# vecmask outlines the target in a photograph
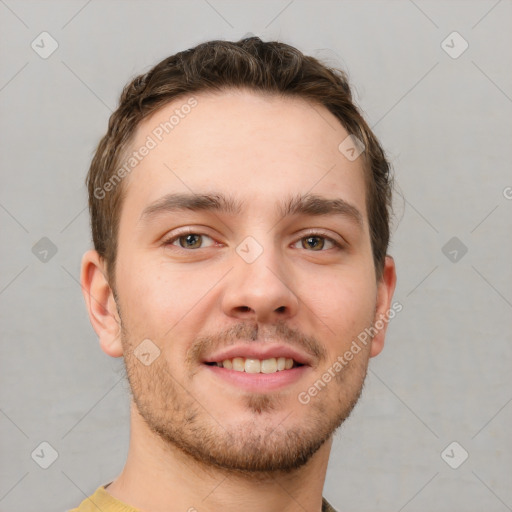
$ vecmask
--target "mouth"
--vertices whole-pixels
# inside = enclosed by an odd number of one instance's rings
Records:
[[[203,359],[201,363],[215,383],[223,382],[239,390],[256,393],[277,391],[298,383],[299,380],[309,375],[315,363],[313,357],[297,348],[285,343],[242,343],[230,346]]]
[[[238,372],[254,374],[272,374],[280,372],[285,372],[305,365],[291,358],[280,357],[276,358],[258,359],[254,358],[234,357],[236,358],[226,359],[219,361],[205,362],[204,364]]]

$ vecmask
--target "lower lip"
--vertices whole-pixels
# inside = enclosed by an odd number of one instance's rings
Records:
[[[217,376],[234,385],[239,388],[253,392],[272,391],[280,389],[290,385],[296,382],[303,377],[310,367],[305,365],[286,370],[279,371],[270,374],[242,372],[228,369],[213,365],[204,365],[207,369],[211,371]]]

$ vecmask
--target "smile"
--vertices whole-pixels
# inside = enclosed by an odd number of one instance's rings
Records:
[[[222,361],[206,363],[211,366],[215,366],[238,372],[243,372],[255,374],[259,373],[268,374],[289,370],[303,365],[295,361],[291,358],[280,357],[278,358],[269,358],[263,360],[252,358],[235,357],[231,359],[226,359]]]
[[[223,382],[228,384],[238,390],[255,393],[269,392],[281,390],[297,382],[305,376],[312,370],[311,366],[295,363],[293,359],[288,359],[288,367],[291,361],[292,366],[287,369],[287,363],[285,359],[285,367],[282,371],[277,369],[278,357],[275,363],[264,363],[268,360],[261,360],[238,358],[234,358],[234,360],[228,360],[227,367],[230,363],[235,367],[229,368],[224,366],[225,360],[221,363],[216,362],[208,363],[204,363],[203,367],[208,371],[215,380],[219,379]],[[266,373],[262,372],[262,367],[268,371],[268,366],[276,366],[276,370],[271,372]],[[282,367],[282,361],[278,364]]]

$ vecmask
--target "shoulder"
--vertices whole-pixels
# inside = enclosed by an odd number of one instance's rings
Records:
[[[322,497],[322,512],[337,512],[327,501],[326,499]]]
[[[90,496],[81,502],[77,508],[72,509],[66,512],[97,512],[101,509],[101,512],[139,512],[138,510],[118,500],[108,493],[103,485],[96,489],[96,491]]]

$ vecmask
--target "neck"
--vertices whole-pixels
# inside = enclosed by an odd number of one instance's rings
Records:
[[[269,512],[321,511],[322,495],[332,438],[325,443],[304,466],[290,473],[275,472],[264,474],[259,473],[248,475],[204,465],[193,459],[174,446],[170,445],[149,429],[132,402],[129,452],[124,469],[107,490],[113,497],[145,512],[192,512],[235,511],[258,512],[263,509]]]

